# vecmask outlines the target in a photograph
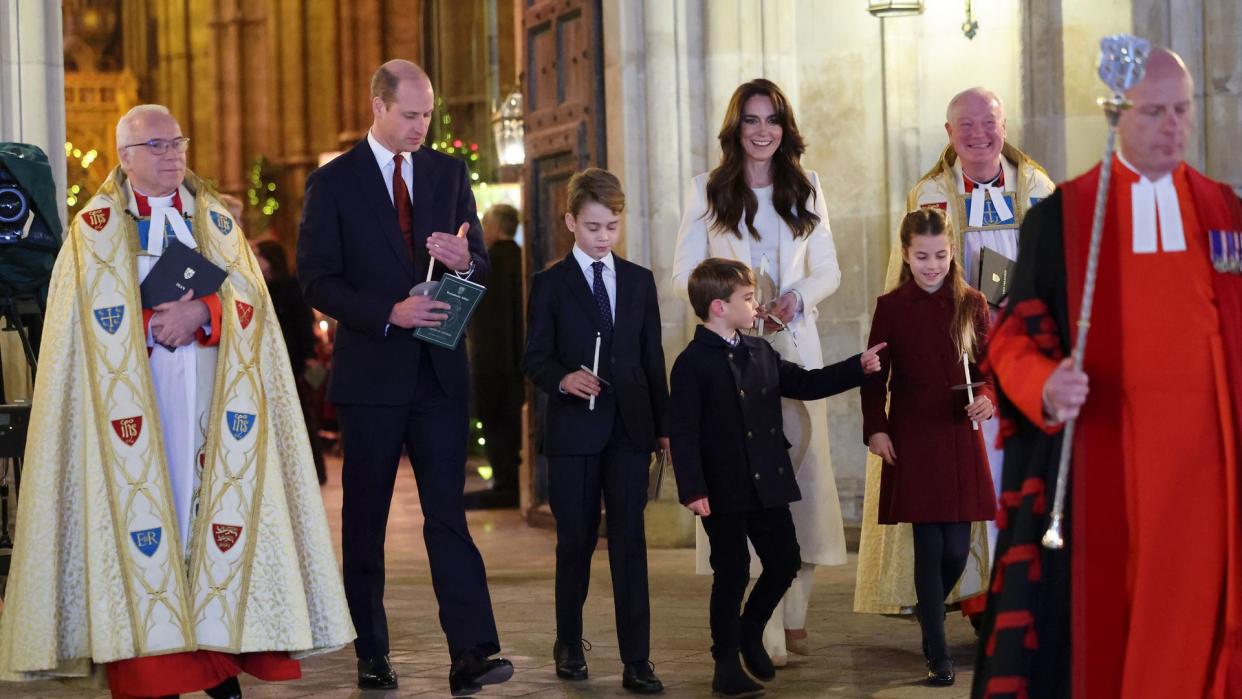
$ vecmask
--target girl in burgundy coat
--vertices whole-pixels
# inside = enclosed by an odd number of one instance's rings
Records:
[[[984,296],[966,284],[956,261],[945,215],[939,209],[925,208],[906,214],[899,231],[904,263],[898,288],[878,298],[868,345],[888,343],[880,355],[883,367],[863,384],[864,438],[870,450],[884,459],[878,520],[882,524],[912,522],[915,548],[915,586],[930,684],[952,685],[955,674],[944,635],[944,601],[962,573],[968,556],[971,522],[992,520],[997,505],[981,432],[971,425],[991,418],[994,409],[989,385],[975,387],[973,403],[964,391],[951,388],[966,383],[963,354],[970,357],[971,380],[984,380],[973,360],[983,356],[988,317]]]

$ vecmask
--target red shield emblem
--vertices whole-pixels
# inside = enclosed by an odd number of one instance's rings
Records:
[[[223,553],[228,552],[236,543],[239,538],[243,527],[238,525],[228,525],[212,523],[212,531],[214,540],[219,550]]]
[[[942,211],[947,211],[947,202],[931,202],[923,203],[919,208],[933,208],[938,209]]]
[[[110,218],[110,209],[105,207],[85,212],[82,215],[83,221],[89,226],[97,231],[101,231],[107,224]]]
[[[237,300],[235,303],[240,324],[242,329],[246,329],[252,320],[254,311],[253,306],[244,302]]]
[[[131,446],[136,442],[140,435],[142,429],[143,417],[141,415],[132,417],[115,419],[110,422],[119,439],[127,445]]]

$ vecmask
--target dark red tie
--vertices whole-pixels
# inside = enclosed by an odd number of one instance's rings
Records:
[[[412,204],[410,195],[406,188],[402,174],[402,168],[403,156],[398,153],[393,157],[394,169],[392,191],[394,204],[396,209],[399,227],[411,256],[411,260],[414,260],[412,221]]]

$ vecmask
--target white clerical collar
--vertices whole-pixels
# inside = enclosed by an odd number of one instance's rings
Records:
[[[381,170],[391,164],[396,153],[389,150],[378,141],[368,129],[367,140]],[[410,163],[410,152],[404,151],[400,153],[406,163]]]
[[[1014,218],[1014,214],[1004,196],[1003,189],[994,185],[1001,177],[1005,175],[1004,158],[1002,158],[1002,165],[998,174],[990,182],[982,183],[970,178],[973,187],[970,196],[969,214],[967,223],[969,227],[978,228],[984,226],[986,204],[985,199],[991,200],[997,216],[1000,221],[1009,221]],[[965,182],[968,177],[960,164],[960,158],[954,165],[960,170],[962,180],[961,188],[965,190]],[[1005,185],[1009,184],[1010,180],[1005,180]]]
[[[1118,151],[1118,160],[1128,170],[1138,176],[1139,180],[1131,185],[1132,229],[1132,245],[1134,254],[1146,254],[1158,252],[1182,252],[1187,249],[1179,202],[1171,171],[1154,181],[1142,174]]]
[[[577,261],[584,273],[593,274],[592,265],[596,260],[591,257],[576,244],[572,247],[574,259]],[[611,251],[600,260],[608,270],[615,272],[614,258]]]

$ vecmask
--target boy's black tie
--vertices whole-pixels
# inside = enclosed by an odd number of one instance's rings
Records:
[[[613,329],[613,324],[610,300],[603,279],[603,271],[605,264],[601,261],[594,261],[592,267],[594,272],[593,293],[597,307],[601,315],[602,323],[604,329],[610,333]]]

